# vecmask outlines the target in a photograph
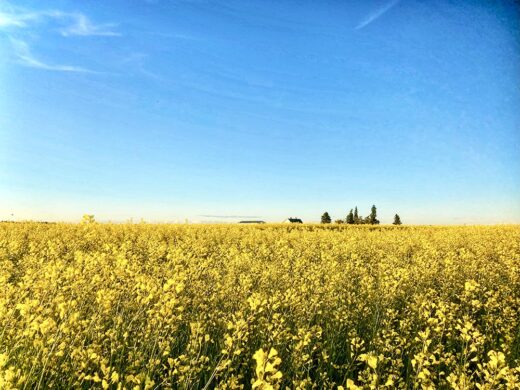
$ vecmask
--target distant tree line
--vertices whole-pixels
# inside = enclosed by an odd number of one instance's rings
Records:
[[[371,206],[371,211],[369,215],[363,218],[361,215],[359,215],[357,206],[349,212],[345,219],[339,219],[335,220],[335,223],[340,224],[346,223],[347,224],[365,224],[376,225],[381,222],[377,219],[377,209],[375,205]],[[321,217],[321,224],[331,224],[332,220],[328,212],[324,212],[324,213]],[[402,223],[399,215],[395,213],[393,224],[396,225],[401,225]]]

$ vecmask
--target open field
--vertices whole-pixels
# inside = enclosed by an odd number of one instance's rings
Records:
[[[0,388],[85,388],[93,386],[105,388],[216,388],[307,388],[392,389],[424,388],[487,389],[520,388],[520,226],[474,227],[297,226],[177,225],[139,225],[0,223]]]

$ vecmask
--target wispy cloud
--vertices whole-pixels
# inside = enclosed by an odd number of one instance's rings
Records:
[[[370,24],[379,18],[387,12],[397,4],[401,0],[393,0],[375,10],[371,13],[362,21],[354,28],[358,30],[363,28]]]
[[[98,73],[82,67],[69,65],[53,64],[48,64],[41,61],[34,57],[32,54],[28,44],[24,41],[16,39],[11,38],[10,40],[19,63],[25,66],[35,68],[51,71],[68,72],[95,73]]]
[[[15,7],[8,7],[7,3],[0,3],[0,31],[3,30],[7,31],[9,35],[14,34],[18,39],[10,38],[13,51],[18,63],[24,66],[51,71],[64,72],[95,73],[99,73],[80,66],[51,63],[44,62],[33,55],[31,49],[26,40],[20,38],[26,30],[28,36],[41,35],[38,33],[47,33],[51,32],[58,33],[65,37],[74,36],[120,36],[121,34],[115,30],[116,25],[112,23],[99,24],[93,23],[85,14],[78,12],[66,12],[59,10],[37,10],[23,9]],[[46,27],[45,31],[40,30],[42,25]]]
[[[9,27],[15,27],[22,28],[27,26],[27,22],[37,19],[39,17],[35,14],[29,13],[22,14],[6,13],[0,11],[0,28]]]
[[[51,11],[19,12],[6,12],[0,11],[0,28],[27,28],[38,22],[53,21],[63,26],[58,30],[64,37],[73,36],[121,36],[122,34],[114,30],[116,26],[114,23],[96,24],[91,21],[86,15],[76,12],[66,12],[55,10]]]
[[[234,215],[199,215],[200,217],[213,218],[229,218],[233,219],[238,218],[261,218],[258,216],[252,216]]]
[[[112,23],[100,24],[96,25],[91,22],[88,17],[80,13],[66,13],[55,11],[49,14],[54,17],[73,21],[70,25],[60,30],[60,31],[63,36],[71,36],[75,35],[80,36],[121,36],[121,33],[112,30],[116,25]]]

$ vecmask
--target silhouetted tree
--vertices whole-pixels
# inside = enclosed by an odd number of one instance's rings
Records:
[[[354,224],[354,216],[352,208],[346,218],[346,223],[349,224]]]
[[[358,209],[356,205],[354,212],[354,223],[356,224],[360,223],[360,218],[358,213]]]
[[[396,225],[401,225],[402,223],[399,215],[397,214],[395,214],[394,219],[394,220],[393,224]]]
[[[345,221],[341,219],[339,219],[335,220],[335,223],[338,224],[344,224],[345,222]]]
[[[368,223],[371,224],[379,224],[379,220],[377,218],[377,210],[375,205],[373,205],[371,209],[371,212],[368,218]]]
[[[321,223],[324,224],[330,224],[331,222],[331,218],[327,211],[321,217]]]

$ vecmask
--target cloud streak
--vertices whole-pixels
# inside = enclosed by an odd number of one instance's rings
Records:
[[[35,20],[39,17],[35,14],[29,13],[22,14],[18,14],[6,13],[0,12],[0,28],[10,27],[14,27],[23,28],[27,26],[27,21]]]
[[[27,43],[23,41],[16,39],[11,38],[10,40],[14,50],[16,56],[20,64],[28,67],[46,70],[50,71],[65,72],[92,73],[98,73],[82,67],[69,65],[51,64],[47,64],[39,60],[33,56],[29,47]]]
[[[367,26],[377,20],[392,8],[399,3],[400,0],[392,0],[371,13],[362,21],[355,27],[355,30],[359,30]]]
[[[24,12],[14,12],[8,13],[0,11],[0,28],[26,28],[38,22],[43,22],[51,20],[66,25],[59,29],[60,34],[65,37],[74,36],[121,36],[121,33],[114,31],[116,25],[112,23],[99,24],[95,24],[85,15],[81,13],[75,13],[59,11],[52,11]]]
[[[258,216],[252,216],[234,215],[199,215],[200,217],[213,218],[229,218],[233,219],[238,218],[261,218]]]
[[[73,23],[59,31],[64,37],[77,35],[78,36],[121,36],[121,33],[112,31],[116,24],[111,23],[96,25],[91,22],[84,14],[78,13],[67,13],[59,12],[54,11],[51,16],[63,19],[69,19]]]

